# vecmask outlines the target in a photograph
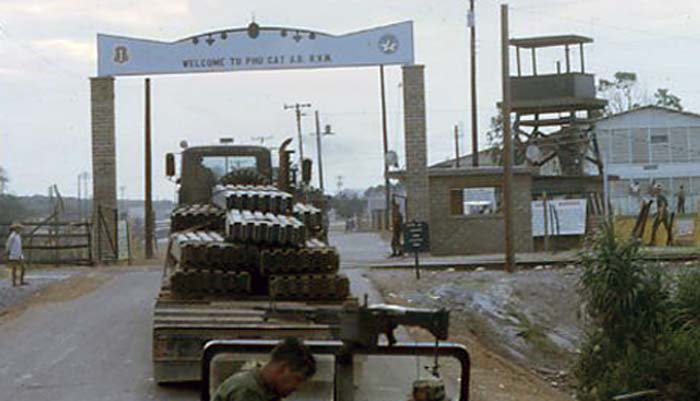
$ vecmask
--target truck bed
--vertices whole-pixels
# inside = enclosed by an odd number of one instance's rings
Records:
[[[153,332],[153,348],[154,378],[159,383],[194,381],[200,380],[200,360],[203,347],[211,339],[281,339],[292,335],[307,340],[333,339],[333,327],[297,319],[293,320],[274,318],[264,319],[265,309],[270,307],[270,301],[264,298],[240,300],[217,297],[204,297],[193,299],[174,298],[167,288],[163,288],[154,307]],[[286,302],[278,302],[274,304],[280,308],[304,309],[312,307],[337,308],[343,306],[341,302],[324,303]]]

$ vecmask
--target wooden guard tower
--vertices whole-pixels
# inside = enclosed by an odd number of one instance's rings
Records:
[[[519,162],[527,161],[532,165],[540,167],[540,174],[549,175],[580,176],[585,174],[585,165],[592,162],[602,175],[603,164],[599,156],[598,147],[592,132],[592,122],[595,117],[606,105],[607,101],[596,98],[595,76],[586,72],[584,50],[584,45],[593,42],[591,38],[575,35],[563,35],[513,39],[509,40],[511,45],[516,48],[517,76],[511,76],[512,110],[516,116],[514,126],[515,160]],[[538,49],[557,47],[564,49],[564,67],[561,61],[556,61],[556,73],[538,74]],[[521,56],[523,50],[531,52],[531,67],[527,76],[523,72]],[[578,50],[579,69],[572,65],[572,50]]]

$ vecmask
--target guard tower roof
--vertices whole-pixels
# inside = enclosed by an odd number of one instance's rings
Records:
[[[593,39],[588,37],[577,35],[558,35],[554,36],[544,36],[536,37],[511,39],[510,44],[517,47],[530,49],[535,48],[551,47],[556,46],[576,45],[588,43],[592,43]]]

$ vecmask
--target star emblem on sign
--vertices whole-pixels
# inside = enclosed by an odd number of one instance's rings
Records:
[[[380,38],[379,43],[379,48],[382,53],[387,54],[391,54],[395,53],[398,49],[399,45],[399,42],[395,35],[390,34],[386,34]]]

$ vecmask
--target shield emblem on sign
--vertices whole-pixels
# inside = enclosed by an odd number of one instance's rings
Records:
[[[121,64],[126,63],[129,59],[127,47],[123,46],[119,46],[114,49],[114,62]]]

